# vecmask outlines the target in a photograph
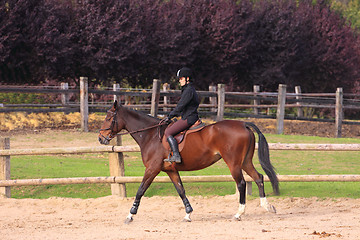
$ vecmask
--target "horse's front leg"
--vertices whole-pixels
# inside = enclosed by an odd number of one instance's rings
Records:
[[[140,206],[140,201],[143,196],[148,188],[151,184],[154,179],[159,173],[161,171],[155,171],[152,169],[148,169],[148,167],[145,171],[145,173],[141,184],[138,190],[132,207],[130,210],[130,212],[125,221],[126,225],[127,224],[133,221],[133,215],[136,215],[138,210],[139,204]]]
[[[184,218],[184,221],[191,222],[190,214],[192,213],[193,209],[190,204],[190,203],[185,194],[185,190],[184,188],[179,174],[178,171],[170,171],[172,172],[167,172],[167,173],[174,185],[176,189],[184,204],[185,208],[186,214]]]

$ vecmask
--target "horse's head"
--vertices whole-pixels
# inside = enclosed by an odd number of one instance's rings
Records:
[[[107,111],[107,114],[99,132],[99,136],[98,138],[100,143],[103,144],[108,145],[111,139],[115,137],[117,133],[121,131],[124,127],[124,124],[118,114],[120,108],[122,108],[118,105],[117,101],[115,101],[111,108]]]

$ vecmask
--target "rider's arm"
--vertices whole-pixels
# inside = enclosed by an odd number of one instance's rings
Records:
[[[184,109],[189,103],[192,99],[194,94],[193,89],[189,87],[188,87],[186,88],[185,88],[177,105],[174,109],[170,112],[169,117],[170,118],[181,115],[181,114]]]

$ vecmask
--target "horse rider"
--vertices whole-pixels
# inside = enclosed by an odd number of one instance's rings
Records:
[[[184,67],[177,71],[177,78],[181,86],[181,96],[179,101],[176,106],[168,115],[164,120],[166,122],[170,122],[173,117],[181,116],[181,119],[178,120],[166,129],[164,134],[171,148],[173,154],[170,158],[163,160],[167,162],[172,162],[181,163],[181,158],[178,147],[178,144],[174,136],[179,133],[189,128],[199,119],[198,112],[197,110],[200,102],[198,95],[192,83],[194,79],[193,78],[193,74],[191,68]]]

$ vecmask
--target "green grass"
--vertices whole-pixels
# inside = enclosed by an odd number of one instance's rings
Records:
[[[11,171],[12,179],[41,178],[86,177],[109,176],[108,154],[85,154],[83,155],[24,156],[15,156],[11,158]],[[309,151],[271,151],[271,160],[279,175],[337,174],[360,174],[360,152],[331,152]],[[110,195],[110,184],[80,184],[78,185],[58,185],[40,186],[12,187],[12,198],[47,198],[53,196],[83,198],[92,198]],[[280,182],[281,197],[318,197],[323,198],[328,197],[337,198],[341,197],[360,198],[360,183],[356,182],[342,183],[338,182],[308,183],[290,183]],[[185,183],[186,194],[190,196],[199,195],[205,196],[235,194],[235,183]],[[360,143],[360,139],[336,139],[316,137],[300,136],[274,135],[266,135],[269,142],[293,143]],[[145,170],[140,157],[140,153],[125,153],[125,176],[142,176]],[[190,175],[226,175],[230,174],[226,164],[222,160],[207,169],[193,172],[181,172],[181,176]],[[144,196],[152,196],[156,195],[165,196],[171,195],[176,196],[177,192],[171,183],[153,183]],[[130,197],[135,195],[139,184],[127,184],[127,192]],[[265,188],[267,195],[273,196],[270,183],[266,183]],[[259,172],[263,173],[256,156],[254,160],[255,167]],[[258,196],[257,187],[253,183],[253,198]],[[162,172],[160,176],[166,176]]]
[[[287,135],[279,134],[281,135],[273,134],[265,134],[266,137],[269,143],[305,143],[312,144],[310,143],[319,144],[323,143],[334,144],[359,144],[360,142],[360,138],[331,138],[312,136],[291,135]]]

